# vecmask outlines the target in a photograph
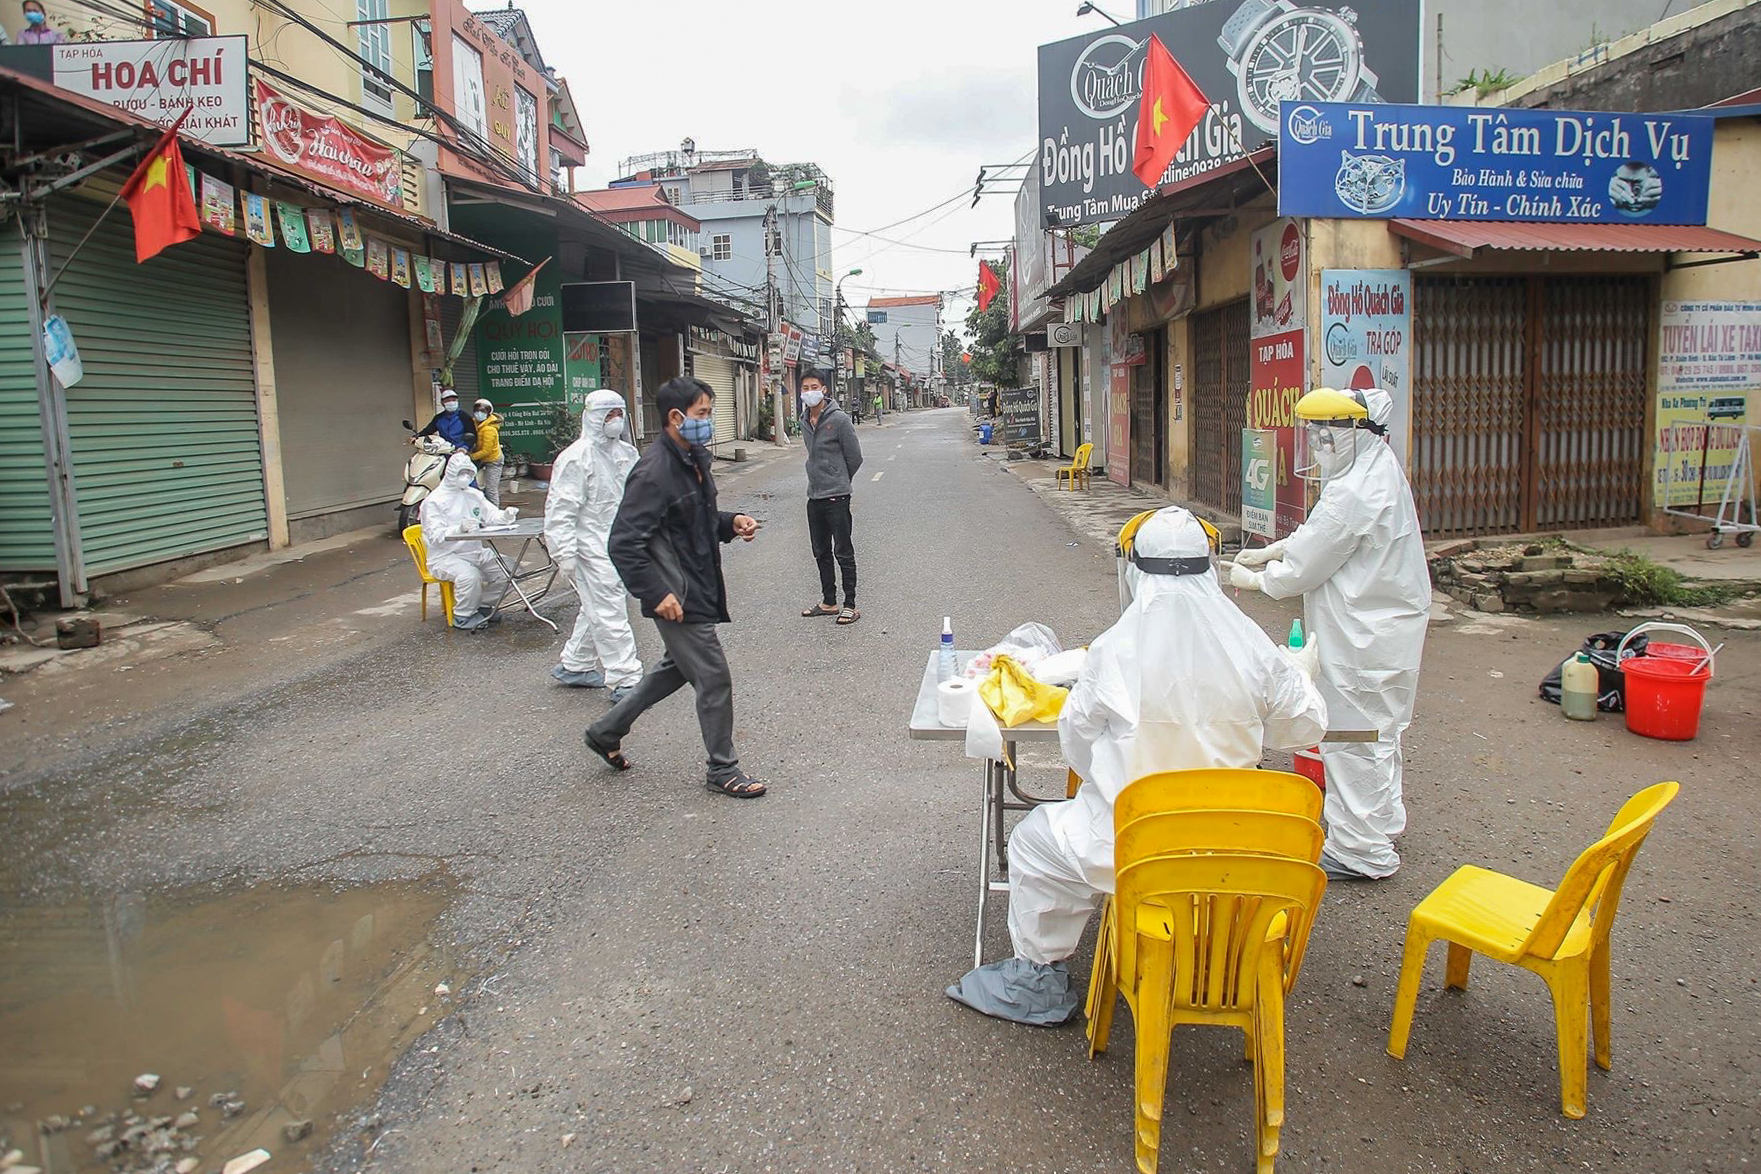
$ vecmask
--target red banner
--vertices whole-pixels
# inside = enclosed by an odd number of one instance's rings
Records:
[[[253,79],[257,125],[263,149],[273,158],[341,190],[387,205],[401,206],[402,171],[397,151],[370,140],[340,120],[309,111],[258,79]]]

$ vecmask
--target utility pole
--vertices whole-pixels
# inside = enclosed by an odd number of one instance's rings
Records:
[[[773,243],[776,232],[777,208],[773,202],[766,211],[763,223],[764,245],[767,263],[767,283],[766,287],[768,327],[767,352],[770,343],[778,334],[780,324],[775,267],[775,250]],[[777,347],[778,365],[773,374],[773,442],[779,447],[787,447],[788,443],[786,431],[784,369],[781,357],[783,350]]]

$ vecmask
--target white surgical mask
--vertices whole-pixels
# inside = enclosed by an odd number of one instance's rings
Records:
[[[488,417],[488,413],[480,410],[474,412],[473,415],[474,420],[481,422],[486,421]]]
[[[624,427],[624,420],[620,417],[612,417],[606,419],[602,425],[602,432],[607,438],[618,439],[623,435]]]
[[[441,407],[442,411],[452,412],[458,410],[458,404],[456,400],[450,399],[442,400]]]
[[[803,403],[810,408],[818,406],[824,399],[825,394],[823,390],[812,389],[801,392]]]

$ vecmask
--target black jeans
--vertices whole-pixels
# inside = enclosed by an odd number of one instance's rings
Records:
[[[708,781],[719,783],[739,773],[733,737],[734,720],[731,674],[714,623],[695,622],[676,623],[657,619],[656,623],[666,652],[659,664],[647,672],[631,693],[587,729],[596,742],[608,746],[620,744],[644,712],[689,683],[694,691],[700,730],[707,754],[706,769]]]
[[[851,497],[845,496],[809,500],[807,504],[809,527],[812,549],[820,575],[823,603],[828,606],[837,606],[835,563],[837,569],[841,570],[844,590],[842,606],[854,608],[856,599],[856,564],[852,541]]]

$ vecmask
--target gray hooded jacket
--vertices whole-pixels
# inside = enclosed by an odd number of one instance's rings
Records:
[[[809,499],[822,499],[851,495],[852,481],[862,463],[862,454],[855,429],[848,415],[833,402],[828,401],[823,406],[816,426],[809,411],[800,417],[801,434],[805,443]]]

